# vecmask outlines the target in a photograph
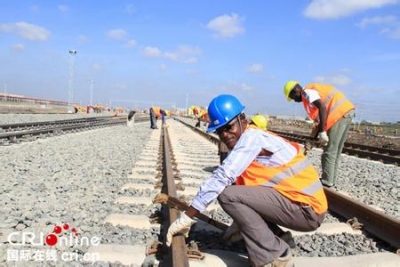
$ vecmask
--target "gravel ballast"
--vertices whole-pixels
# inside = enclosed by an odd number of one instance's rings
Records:
[[[65,135],[2,147],[0,149],[0,167],[1,171],[0,190],[0,241],[2,245],[0,249],[0,263],[7,260],[7,249],[13,249],[17,247],[9,244],[8,237],[10,233],[15,232],[51,233],[56,225],[62,225],[66,223],[79,230],[82,235],[89,237],[101,237],[102,243],[127,242],[131,235],[136,243],[144,242],[151,238],[152,233],[130,231],[125,227],[114,227],[108,224],[104,224],[104,218],[118,209],[124,209],[124,207],[117,208],[113,202],[121,192],[121,187],[128,182],[128,176],[150,135],[150,129],[148,123],[137,123],[134,127],[118,126]],[[71,248],[78,249],[82,253],[87,247]],[[22,239],[18,235],[13,242],[17,242]],[[135,212],[143,214],[143,209]],[[50,120],[46,115],[43,121]],[[135,213],[134,207],[129,213]],[[146,212],[151,213],[151,209]]]
[[[104,223],[104,218],[112,213],[139,214],[150,214],[156,211],[156,207],[141,207],[115,206],[114,201],[119,195],[127,195],[127,192],[121,192],[121,187],[129,181],[128,176],[150,135],[149,123],[136,123],[134,127],[118,126],[65,135],[29,142],[0,147],[0,166],[2,175],[0,181],[0,243],[0,264],[7,259],[7,249],[14,248],[7,241],[10,232],[52,232],[54,226],[67,223],[76,228],[83,234],[90,237],[101,237],[103,243],[145,244],[152,239],[157,239],[157,231],[137,231],[127,227],[116,227]],[[344,155],[340,167],[337,189],[348,192],[351,196],[378,207],[394,217],[399,218],[399,167],[360,159]],[[339,256],[344,254],[367,253],[379,250],[373,242],[367,247],[365,237],[347,236],[328,237],[318,236],[295,238],[301,248],[296,255],[313,256]],[[308,155],[313,164],[320,170],[320,149],[313,149]],[[70,113],[51,118],[46,115],[35,116],[37,121],[43,121],[69,119]],[[7,118],[7,123],[19,123],[18,117]],[[327,253],[322,246],[341,248]],[[70,247],[71,250],[86,251],[81,247]],[[199,236],[199,241],[210,235]],[[0,120],[6,120],[4,116],[0,116]],[[215,236],[216,242],[221,236]],[[210,238],[203,241],[210,242]]]

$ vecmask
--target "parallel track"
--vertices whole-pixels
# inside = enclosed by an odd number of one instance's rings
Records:
[[[92,129],[117,125],[126,124],[126,117],[107,116],[102,117],[93,117],[77,119],[61,120],[37,122],[6,124],[0,125],[0,138],[3,144],[18,143],[21,141],[30,141],[34,140],[38,137],[47,137],[60,134]],[[137,114],[136,119],[137,122],[145,121],[149,121],[149,116],[145,114]]]
[[[384,163],[394,164],[400,167],[400,150],[391,149],[380,147],[376,147],[359,144],[348,142],[346,142],[343,149],[343,153],[359,157],[377,161],[380,161]],[[289,140],[297,142],[303,145],[307,143],[313,143],[316,141],[309,136],[304,135],[300,134],[290,133],[279,131],[273,130],[271,131]]]

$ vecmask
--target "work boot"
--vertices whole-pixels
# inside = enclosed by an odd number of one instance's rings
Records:
[[[294,264],[292,254],[290,249],[287,249],[283,255],[277,259],[272,262],[271,262],[267,264],[261,266],[263,267],[294,267]]]
[[[290,231],[285,231],[287,232],[281,232],[283,233],[277,236],[287,243],[290,248],[292,249],[296,248],[296,244],[294,239]]]

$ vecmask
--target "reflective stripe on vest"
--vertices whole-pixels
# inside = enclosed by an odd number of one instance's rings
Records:
[[[311,185],[307,187],[302,189],[302,191],[303,193],[308,195],[312,195],[319,191],[320,189],[321,191],[322,186],[320,181],[319,180],[315,180],[315,182],[311,184]]]
[[[309,167],[309,162],[303,159],[292,166],[282,171],[275,175],[267,182],[262,185],[273,187],[279,184],[283,181],[288,177],[290,177],[299,173],[308,167]]]
[[[281,183],[286,179],[295,175],[297,175],[308,168],[310,164],[305,158],[304,159],[296,163],[290,167],[273,176],[270,180],[265,183],[261,184],[270,187],[274,187]],[[317,191],[321,190],[322,186],[319,180],[316,180],[313,184],[300,190],[301,193],[308,195],[312,195],[316,193]]]
[[[259,185],[273,187],[284,196],[293,201],[311,206],[317,214],[321,214],[327,210],[327,202],[322,185],[319,180],[319,175],[300,149],[297,143],[288,143],[294,146],[298,153],[290,162],[280,166],[272,167],[267,167],[255,161],[252,162],[249,166],[236,181],[237,185],[247,185],[252,186]]]

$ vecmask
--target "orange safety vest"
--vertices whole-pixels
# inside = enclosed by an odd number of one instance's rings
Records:
[[[292,201],[310,205],[317,214],[325,213],[328,207],[327,201],[322,184],[319,180],[319,175],[315,169],[302,152],[298,144],[286,141],[297,149],[297,154],[289,163],[274,167],[267,167],[260,163],[253,161],[249,166],[236,180],[236,185],[247,185],[251,186],[260,185],[271,187],[277,190],[278,192]]]
[[[161,116],[160,109],[162,108],[155,106],[153,106],[153,110],[156,117],[156,118],[160,118]]]
[[[334,87],[329,85],[320,84],[312,83],[305,86],[304,89],[310,89],[318,91],[318,92],[321,97],[320,101],[326,106],[326,112],[327,116],[325,130],[327,131],[339,120],[347,113],[351,110],[355,109],[355,106],[347,99],[345,95]],[[319,111],[317,107],[310,105],[310,104],[305,97],[302,97],[303,104],[306,111],[311,119],[315,120],[317,118]]]

